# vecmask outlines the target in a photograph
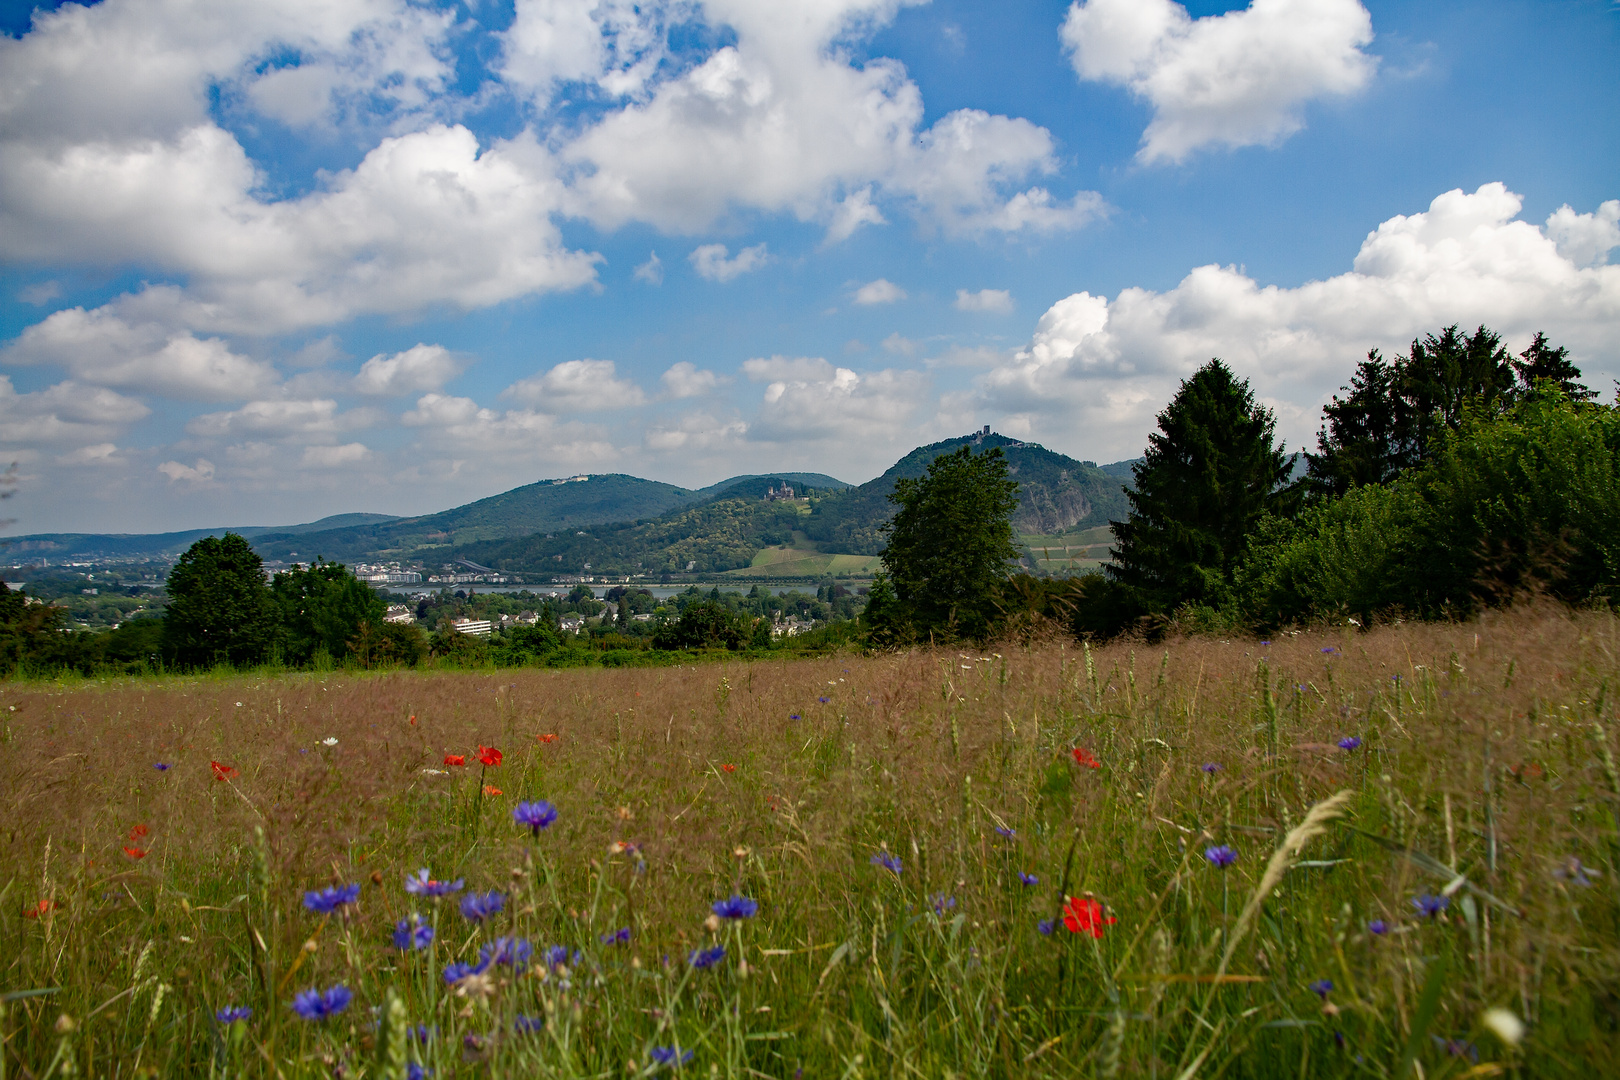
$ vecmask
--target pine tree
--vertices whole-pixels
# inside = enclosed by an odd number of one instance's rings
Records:
[[[1134,467],[1134,490],[1128,492],[1132,510],[1126,522],[1112,522],[1116,540],[1110,575],[1129,590],[1138,606],[1149,612],[1166,613],[1185,603],[1221,604],[1252,532],[1265,514],[1284,510],[1292,495],[1284,486],[1294,460],[1273,443],[1275,420],[1271,411],[1257,404],[1246,380],[1240,380],[1217,358],[1183,382],[1177,395],[1158,417],[1159,432],[1151,435],[1145,458]]]
[[[951,454],[936,456],[924,477],[899,479],[889,499],[899,507],[886,528],[889,540],[881,556],[908,621],[919,635],[982,637],[994,621],[996,590],[1019,557],[1010,517],[1017,506],[1018,485],[1008,477],[1006,457],[998,447],[976,455],[969,444]]]
[[[1323,410],[1325,419],[1318,435],[1318,454],[1306,454],[1312,491],[1338,498],[1351,488],[1366,484],[1387,482],[1397,474],[1407,418],[1395,391],[1397,369],[1385,362],[1377,350],[1371,350],[1365,360],[1359,364],[1344,398],[1337,396]]]
[[[165,613],[164,646],[184,666],[203,666],[225,663],[241,666],[263,661],[275,630],[273,608],[262,570],[262,561],[242,536],[229,532],[223,538],[206,537],[196,542],[181,556],[168,576],[169,603]]]
[[[1512,366],[1519,379],[1521,394],[1530,391],[1542,380],[1552,381],[1570,400],[1581,402],[1595,398],[1598,394],[1580,382],[1582,371],[1568,359],[1568,349],[1562,346],[1554,348],[1548,344],[1544,333],[1538,332],[1529,347],[1519,355],[1519,359],[1512,362]]]

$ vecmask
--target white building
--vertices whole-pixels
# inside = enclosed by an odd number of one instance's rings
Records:
[[[478,620],[467,618],[452,619],[452,625],[459,633],[478,636],[487,636],[492,632],[492,625],[490,620]]]
[[[408,605],[396,604],[388,606],[384,619],[385,623],[395,623],[406,624],[415,622],[414,614]]]

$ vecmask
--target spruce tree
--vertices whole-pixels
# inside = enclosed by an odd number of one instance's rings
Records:
[[[1160,431],[1151,435],[1145,458],[1134,467],[1134,490],[1127,492],[1132,511],[1125,522],[1112,522],[1116,540],[1110,575],[1130,592],[1137,606],[1147,612],[1166,613],[1185,603],[1220,604],[1226,597],[1233,572],[1262,516],[1285,509],[1291,494],[1284,486],[1293,462],[1274,442],[1274,414],[1257,403],[1248,385],[1216,358],[1183,382],[1176,396],[1158,417]]]
[[[184,666],[210,666],[217,663],[249,665],[264,661],[275,630],[274,611],[260,558],[242,536],[229,532],[223,537],[206,537],[196,542],[181,556],[169,574],[167,588],[169,599],[164,621],[165,650]]]

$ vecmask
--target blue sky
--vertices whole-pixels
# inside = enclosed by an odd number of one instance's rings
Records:
[[[1252,5],[1138,0],[996,4],[883,0],[418,2],[405,0],[106,0],[93,6],[4,4],[0,55],[0,454],[19,463],[14,531],[129,531],[301,521],[354,509],[407,514],[440,509],[547,476],[621,471],[696,487],[736,473],[811,469],[862,482],[916,445],[986,425],[1085,459],[1134,457],[1179,380],[1214,355],[1231,362],[1273,409],[1290,448],[1309,442],[1323,404],[1370,347],[1391,351],[1450,323],[1491,325],[1520,349],[1538,329],[1570,348],[1597,388],[1620,375],[1620,76],[1620,6],[1606,0],[1524,3],[1257,0]]]

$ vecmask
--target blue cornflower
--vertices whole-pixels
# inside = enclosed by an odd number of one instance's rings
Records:
[[[688,961],[693,968],[700,970],[707,969],[725,958],[726,952],[724,946],[718,945],[708,949],[694,950],[688,955]]]
[[[1331,654],[1337,651],[1334,647],[1330,646],[1328,647],[1324,647],[1319,651],[1325,654]]]
[[[425,1025],[415,1025],[407,1029],[410,1038],[415,1041],[422,1044],[427,1044],[436,1032],[437,1028],[430,1028]]]
[[[1017,873],[1020,884],[1026,887],[1032,887],[1039,884],[1039,876],[1021,871]]]
[[[1205,852],[1206,859],[1219,869],[1224,869],[1235,863],[1238,857],[1237,851],[1227,845],[1219,845],[1207,848]]]
[[[1007,839],[1013,839],[1016,835],[1016,830],[1013,828],[999,825],[995,827],[995,832]]]
[[[532,955],[532,947],[527,940],[519,938],[502,937],[489,944],[482,946],[480,952],[482,965],[487,966],[490,962],[520,969]]]
[[[1362,744],[1360,737],[1351,735],[1340,739],[1337,744],[1340,749],[1348,752],[1358,749]]]
[[[544,800],[532,802],[519,802],[514,808],[512,814],[514,821],[530,828],[534,836],[538,837],[540,831],[550,826],[557,818],[558,812],[555,806]]]
[[[357,883],[347,885],[330,887],[317,891],[306,892],[303,901],[305,907],[312,912],[323,914],[329,914],[357,901],[361,886]]]
[[[433,926],[424,923],[419,914],[414,913],[407,919],[402,919],[396,924],[392,939],[395,947],[403,951],[426,948],[435,938]]]
[[[462,962],[454,962],[446,966],[443,971],[443,977],[446,984],[453,985],[472,975],[480,975],[488,968],[490,961],[488,957],[483,957],[477,965],[473,965]]]
[[[556,967],[566,964],[569,960],[569,951],[566,946],[556,945],[546,949],[543,955],[544,960],[549,966]]]
[[[830,702],[830,698],[826,696],[818,696],[818,702],[824,704]]]
[[[504,908],[504,897],[498,892],[493,890],[482,894],[474,892],[463,897],[460,904],[461,913],[469,920],[477,922],[493,916]]]
[[[1217,763],[1210,762],[1202,765],[1201,770],[1207,774],[1213,774],[1221,769],[1221,766]]]
[[[1259,644],[1262,646],[1269,646],[1273,643],[1270,641],[1261,641]]]
[[[790,714],[790,719],[796,721],[801,719],[800,714]]]
[[[464,886],[464,879],[458,879],[453,882],[432,880],[428,868],[421,868],[416,874],[405,876],[405,888],[408,893],[436,898],[460,891]]]
[[[671,1066],[676,1068],[691,1061],[694,1055],[692,1050],[681,1051],[673,1047],[652,1047],[649,1054],[659,1066]]]
[[[529,1017],[519,1013],[514,1020],[514,1030],[520,1033],[537,1033],[543,1030],[545,1025],[545,1020],[543,1016]]]
[[[898,876],[902,871],[902,864],[899,858],[887,852],[879,852],[871,857],[870,862],[892,872]]]
[[[1424,894],[1413,899],[1412,903],[1419,913],[1429,918],[1434,918],[1449,907],[1449,897]]]
[[[955,898],[942,893],[937,893],[930,896],[930,904],[937,915],[942,917],[945,912],[955,908],[956,904]]]
[[[1382,936],[1386,934],[1390,928],[1388,923],[1381,919],[1375,919],[1367,923],[1367,930],[1372,934],[1378,936]]]
[[[631,929],[627,926],[616,931],[600,935],[599,939],[603,945],[608,945],[627,942],[631,939]]]
[[[728,899],[716,902],[711,906],[714,914],[724,919],[735,920],[750,918],[756,914],[759,905],[753,899],[734,894]]]
[[[1037,931],[1044,936],[1050,936],[1053,932],[1054,928],[1054,924],[1053,920],[1043,919],[1037,922]]]
[[[1308,984],[1308,988],[1325,1001],[1330,993],[1333,989],[1334,985],[1331,980],[1321,979]]]
[[[252,1008],[243,1006],[228,1006],[218,1010],[215,1014],[216,1021],[224,1026],[239,1020],[244,1021],[250,1019],[252,1015]]]
[[[296,994],[291,1006],[296,1014],[308,1021],[320,1021],[344,1011],[352,1000],[352,992],[345,986],[339,984],[322,991],[311,989]]]
[[[407,1062],[407,1080],[424,1080],[431,1075],[431,1071],[420,1064],[416,1062]]]
[[[154,764],[154,768],[159,771],[167,771],[171,766],[167,763],[159,762]]]

